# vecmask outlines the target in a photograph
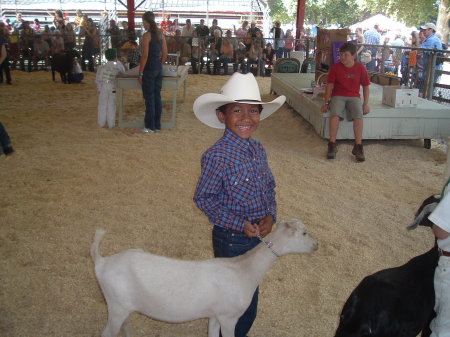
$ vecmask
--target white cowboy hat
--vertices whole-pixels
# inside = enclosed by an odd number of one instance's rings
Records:
[[[193,107],[194,113],[199,120],[210,127],[224,129],[225,125],[218,120],[216,113],[216,109],[223,105],[231,103],[262,104],[263,108],[260,115],[260,121],[268,117],[284,104],[286,97],[280,96],[270,102],[262,102],[258,84],[252,73],[243,74],[235,72],[222,88],[219,94],[213,93],[208,93],[198,97],[195,101]]]

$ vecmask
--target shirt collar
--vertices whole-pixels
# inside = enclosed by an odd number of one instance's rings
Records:
[[[239,147],[241,147],[245,148],[249,147],[251,143],[251,139],[245,139],[240,137],[235,134],[230,130],[229,129],[225,129],[224,136],[224,138],[233,143]]]

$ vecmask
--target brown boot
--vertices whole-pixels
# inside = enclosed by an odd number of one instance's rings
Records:
[[[334,159],[336,158],[337,148],[336,142],[328,142],[328,146],[327,159]]]
[[[352,151],[352,154],[356,156],[355,157],[356,161],[361,162],[365,161],[365,158],[363,149],[363,145],[361,144],[355,144]]]

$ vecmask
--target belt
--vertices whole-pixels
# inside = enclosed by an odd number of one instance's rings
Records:
[[[442,250],[443,249],[439,249],[439,255],[442,256],[450,257],[450,252]]]

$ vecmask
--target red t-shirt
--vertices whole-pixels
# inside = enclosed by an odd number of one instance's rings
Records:
[[[332,66],[328,74],[327,83],[334,83],[333,91],[331,97],[336,96],[359,97],[360,85],[365,86],[370,85],[369,77],[365,66],[358,62],[355,62],[353,66],[348,68],[340,62],[338,62]]]

